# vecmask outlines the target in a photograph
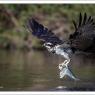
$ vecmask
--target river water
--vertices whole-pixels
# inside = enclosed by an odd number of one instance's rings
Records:
[[[67,77],[65,77],[62,79],[59,78],[59,75],[58,64],[64,61],[64,60],[65,59],[60,56],[55,55],[46,51],[36,51],[30,50],[32,51],[13,50],[7,51],[9,50],[0,50],[0,91],[95,91],[95,57],[87,56],[79,56],[81,55],[76,56],[74,55],[70,63],[70,67],[73,72],[76,76],[76,77],[80,79],[80,81],[77,81],[71,80]]]

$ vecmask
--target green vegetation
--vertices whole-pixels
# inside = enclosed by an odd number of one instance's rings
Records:
[[[94,9],[95,5],[89,4],[90,5],[78,4],[73,4],[75,5],[69,4],[70,5],[62,4],[43,4],[44,5],[40,4],[41,5],[35,4],[25,4],[27,5],[21,4],[3,4],[1,5],[0,6],[0,47],[7,48],[11,47],[22,48],[26,47],[31,48],[33,46],[37,47],[37,48],[41,47],[40,42],[36,38],[32,36],[30,32],[28,32],[27,28],[25,28],[28,18],[32,17],[36,19],[41,23],[42,23],[50,29],[54,31],[56,34],[60,36],[61,34],[58,32],[65,33],[63,34],[67,37],[71,30],[73,29],[72,24],[72,19],[74,19],[76,20],[78,15],[80,12],[82,13],[86,12],[88,15],[92,15],[94,18],[95,13]],[[69,27],[68,28],[67,30],[63,32],[64,29],[61,27],[65,27],[66,24]],[[60,31],[57,29],[61,29]],[[67,24],[65,23],[69,23]]]

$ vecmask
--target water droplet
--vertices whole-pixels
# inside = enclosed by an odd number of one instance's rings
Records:
[[[56,87],[59,89],[68,88],[66,86],[60,86]]]

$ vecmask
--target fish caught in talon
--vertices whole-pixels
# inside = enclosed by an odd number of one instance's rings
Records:
[[[78,80],[74,75],[69,68],[70,67],[65,67],[65,66],[61,68],[60,71],[60,78],[62,78],[66,76],[67,76],[72,79],[77,80]]]
[[[79,19],[79,21],[77,25],[75,21],[73,21],[73,22],[75,29],[75,31],[71,34],[70,35],[68,39],[69,40],[60,40],[52,31],[45,27],[41,24],[39,23],[34,19],[33,18],[28,20],[27,26],[31,33],[38,38],[44,42],[44,46],[46,47],[48,51],[54,53],[58,55],[60,55],[66,59],[62,64],[59,64],[60,76],[60,78],[62,78],[66,76],[70,77],[71,79],[78,80],[71,71],[69,67],[70,60],[72,55],[76,54],[77,52],[88,53],[86,54],[91,53],[95,54],[95,43],[94,45],[95,41],[95,23],[92,17],[91,16],[87,16],[87,15],[85,12],[83,16],[82,15],[80,12]]]

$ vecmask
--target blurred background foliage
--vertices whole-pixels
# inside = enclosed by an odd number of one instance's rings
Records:
[[[95,5],[93,4],[94,5],[90,4],[89,5],[83,4],[48,4],[13,4],[1,4],[0,7],[0,48],[5,49],[29,49],[33,48],[33,47],[38,49],[42,49],[43,47],[41,46],[42,42],[37,39],[38,38],[33,37],[29,31],[28,31],[27,27],[27,23],[28,19],[32,17],[34,18],[41,23],[50,29],[58,36],[62,39],[68,38],[69,34],[74,31],[74,28],[72,22],[73,19],[76,20],[78,19],[78,16],[80,12],[83,14],[86,12],[87,14],[92,16],[94,19],[95,11],[94,12]]]

